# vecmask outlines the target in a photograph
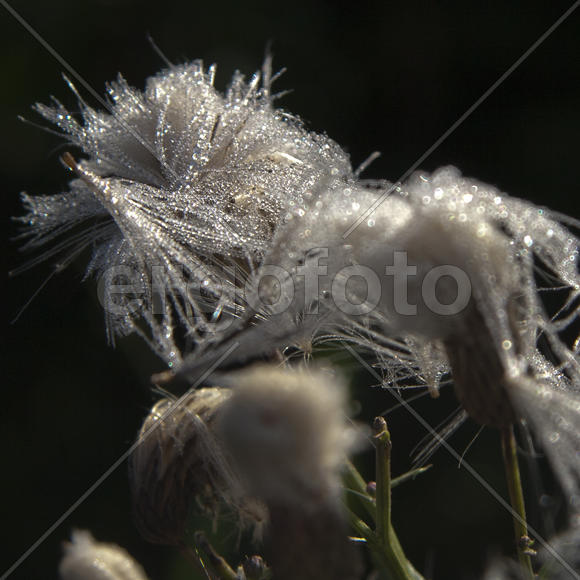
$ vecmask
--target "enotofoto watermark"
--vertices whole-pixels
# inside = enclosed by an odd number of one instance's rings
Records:
[[[98,295],[102,308],[111,315],[142,312],[147,305],[146,296],[152,298],[149,304],[151,315],[163,316],[168,301],[176,297],[183,302],[185,314],[195,323],[195,317],[202,315],[215,322],[219,320],[219,305],[226,292],[234,292],[226,298],[234,304],[246,304],[256,312],[268,311],[270,315],[282,314],[292,307],[297,293],[301,293],[299,302],[310,305],[309,314],[318,314],[323,286],[331,289],[323,298],[330,298],[339,311],[348,316],[362,316],[370,314],[388,297],[392,300],[392,311],[403,316],[417,316],[418,304],[409,302],[409,287],[418,275],[417,265],[409,264],[407,251],[394,251],[392,265],[385,265],[382,272],[361,264],[345,265],[328,280],[328,266],[323,263],[333,248],[315,248],[312,256],[307,258],[308,265],[297,266],[294,278],[291,271],[274,264],[262,265],[258,276],[249,279],[236,267],[224,268],[224,278],[219,278],[219,270],[214,270],[206,275],[217,276],[211,286],[212,292],[208,292],[209,281],[204,276],[189,276],[186,268],[177,269],[179,276],[160,265],[151,267],[149,275],[145,280],[141,271],[124,265],[107,268],[101,275],[98,282]],[[420,302],[436,315],[449,316],[460,314],[469,304],[472,288],[468,274],[456,265],[449,264],[435,266],[427,271],[420,282]],[[219,283],[226,278],[234,281],[233,288]],[[197,310],[187,306],[195,301]]]

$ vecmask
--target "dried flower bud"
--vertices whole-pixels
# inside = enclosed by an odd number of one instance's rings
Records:
[[[122,548],[114,544],[97,542],[88,531],[77,530],[72,533],[72,542],[64,544],[64,556],[59,566],[59,573],[62,580],[147,580],[147,576],[140,565]]]
[[[193,502],[200,509],[213,516],[219,504],[225,503],[235,508],[242,526],[250,522],[259,527],[267,517],[264,507],[257,501],[242,496],[240,483],[230,464],[229,459],[215,433],[215,422],[221,407],[231,394],[230,390],[214,388],[206,388],[191,392],[183,401],[161,400],[154,406],[141,429],[137,446],[130,459],[130,476],[136,522],[143,536],[151,542],[180,545],[184,539],[188,519]]]

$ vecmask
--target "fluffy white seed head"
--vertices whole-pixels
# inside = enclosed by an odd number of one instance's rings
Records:
[[[147,576],[141,566],[129,555],[127,551],[115,544],[97,542],[88,531],[77,530],[72,533],[71,541],[64,544],[64,555],[59,566],[59,572],[61,580],[147,580]]]
[[[220,418],[220,427],[224,441],[252,493],[270,503],[289,505],[298,510],[308,510],[318,505],[334,501],[339,493],[340,481],[339,474],[341,466],[353,442],[353,434],[347,423],[344,385],[336,378],[318,371],[309,371],[301,369],[285,370],[269,366],[258,365],[229,375],[227,381],[232,387],[234,395],[224,404]]]
[[[87,271],[100,277],[100,290],[111,336],[137,331],[172,365],[179,361],[183,333],[194,343],[215,330],[218,319],[239,314],[246,306],[235,293],[245,277],[269,248],[273,235],[289,209],[308,207],[317,189],[336,179],[350,179],[352,174],[347,155],[329,138],[305,130],[299,120],[272,106],[270,61],[248,83],[240,73],[236,73],[224,95],[214,88],[215,66],[206,70],[200,61],[174,66],[148,79],[144,92],[131,88],[122,77],[109,85],[110,112],[97,111],[79,98],[80,120],[57,101],[51,106],[36,105],[37,112],[56,125],[87,158],[76,164],[68,155],[65,162],[78,174],[65,194],[40,197],[22,196],[29,213],[20,220],[27,224],[28,248],[52,244],[46,255],[63,254],[62,264],[90,246],[94,252]]]
[[[253,338],[242,342],[234,357],[249,358],[251,352],[289,344],[302,334],[323,334],[333,328],[364,344],[365,328],[369,331],[367,346],[399,338],[396,348],[416,351],[427,375],[439,376],[446,365],[444,342],[473,332],[473,317],[482,320],[482,342],[488,342],[508,374],[529,366],[536,349],[536,333],[547,334],[560,358],[569,358],[570,352],[557,337],[559,328],[568,321],[563,315],[577,316],[571,308],[580,291],[577,261],[579,240],[561,224],[556,214],[500,192],[495,187],[462,176],[455,168],[443,168],[432,174],[418,174],[397,189],[378,191],[336,182],[319,195],[314,208],[302,215],[295,213],[279,229],[261,270],[255,275],[262,288],[277,296],[292,296],[288,308],[274,314],[263,308],[260,329],[247,332]],[[543,271],[545,287],[569,289],[559,321],[552,321],[540,302],[536,270]],[[459,280],[440,276],[435,287],[436,306],[446,306],[462,293],[468,298],[457,312],[435,311],[424,293],[426,279],[440,267],[449,267],[462,276]],[[370,307],[357,315],[344,315],[335,289],[343,277],[348,301],[354,304],[369,302]],[[376,300],[369,300],[369,278],[358,280],[352,267],[360,267],[381,285]],[[414,271],[402,278],[385,269],[393,266],[397,252]],[[288,273],[286,278],[261,281],[272,266]],[[355,219],[371,206],[375,211],[351,232]],[[310,271],[317,284],[317,293],[308,292],[304,285]],[[416,307],[410,311],[397,305],[397,294],[404,297],[406,306]]]

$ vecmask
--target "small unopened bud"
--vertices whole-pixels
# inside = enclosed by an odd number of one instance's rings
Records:
[[[72,541],[64,544],[64,556],[59,567],[59,572],[61,580],[147,580],[147,576],[141,566],[129,555],[127,551],[115,544],[97,542],[88,531],[77,531],[72,532]]]
[[[250,557],[246,557],[242,565],[243,570],[247,580],[265,580],[268,576],[269,570],[261,556],[257,555],[254,555]]]

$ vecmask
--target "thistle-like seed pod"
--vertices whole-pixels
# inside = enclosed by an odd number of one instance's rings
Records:
[[[264,501],[268,508],[270,519],[266,533],[266,559],[272,567],[275,578],[282,580],[300,578],[304,580],[325,579],[352,580],[359,577],[360,568],[359,555],[347,538],[347,531],[339,500],[340,486],[340,468],[353,443],[353,437],[346,422],[344,388],[340,383],[321,373],[295,369],[291,372],[272,367],[257,366],[229,375],[225,381],[233,387],[233,395],[223,406],[220,418],[220,429],[225,443],[249,492]]]
[[[257,501],[242,495],[241,484],[228,456],[215,434],[215,424],[221,407],[231,394],[228,389],[204,388],[190,393],[186,398],[179,401],[164,399],[157,402],[144,422],[139,435],[138,444],[130,459],[130,478],[135,517],[139,530],[148,541],[164,544],[182,545],[185,539],[187,522],[193,510],[197,509],[213,517],[224,504],[234,508],[240,527],[251,523],[259,528],[267,518],[265,508]]]
[[[545,334],[555,358],[572,380],[580,380],[580,366],[574,353],[559,339],[558,332],[578,316],[574,306],[580,295],[578,260],[580,241],[560,223],[562,216],[499,192],[495,187],[462,176],[455,168],[443,168],[432,174],[416,174],[407,183],[378,194],[363,188],[343,187],[320,197],[321,210],[293,220],[280,235],[265,262],[277,264],[292,274],[292,281],[309,273],[296,263],[308,265],[311,248],[326,247],[328,267],[324,277],[319,276],[319,291],[334,298],[334,315],[348,331],[348,318],[358,318],[357,331],[365,325],[417,345],[438,344],[431,357],[447,353],[461,399],[470,413],[482,423],[501,426],[519,416],[510,407],[511,395],[504,395],[508,382],[519,377],[543,377],[546,369],[538,366],[537,334]],[[539,267],[547,287],[568,292],[554,321],[541,303],[535,274]],[[356,216],[348,220],[353,207],[375,209],[368,218],[353,228]],[[311,260],[314,273],[319,266],[318,260]]]
[[[59,566],[59,572],[61,580],[147,580],[147,576],[140,565],[122,548],[115,544],[97,542],[88,531],[73,531],[71,541],[64,544],[64,555]]]
[[[329,138],[305,130],[297,118],[273,107],[271,61],[267,58],[262,74],[256,74],[248,84],[238,72],[223,96],[214,88],[215,66],[206,70],[200,61],[171,67],[148,80],[144,92],[131,88],[121,76],[107,88],[111,101],[109,113],[95,110],[79,97],[80,120],[55,99],[53,106],[37,105],[35,110],[58,127],[87,158],[76,163],[69,154],[62,159],[77,174],[66,193],[41,197],[22,196],[29,213],[18,220],[26,224],[27,249],[50,244],[44,256],[59,256],[61,267],[88,246],[94,250],[87,272],[99,274],[100,292],[111,340],[117,335],[138,331],[171,366],[179,362],[184,333],[193,343],[215,330],[218,320],[240,315],[246,304],[238,294],[248,275],[268,250],[275,232],[290,211],[305,213],[315,200],[316,191],[329,182],[353,177],[347,155]]]
[[[232,394],[220,409],[219,426],[223,439],[238,468],[244,475],[252,493],[263,499],[298,505],[305,510],[322,502],[337,501],[340,493],[340,469],[353,441],[353,433],[346,421],[345,387],[337,378],[327,376],[321,372],[300,369],[284,370],[273,366],[257,365],[248,369],[234,372],[224,378],[225,384],[231,386]]]

